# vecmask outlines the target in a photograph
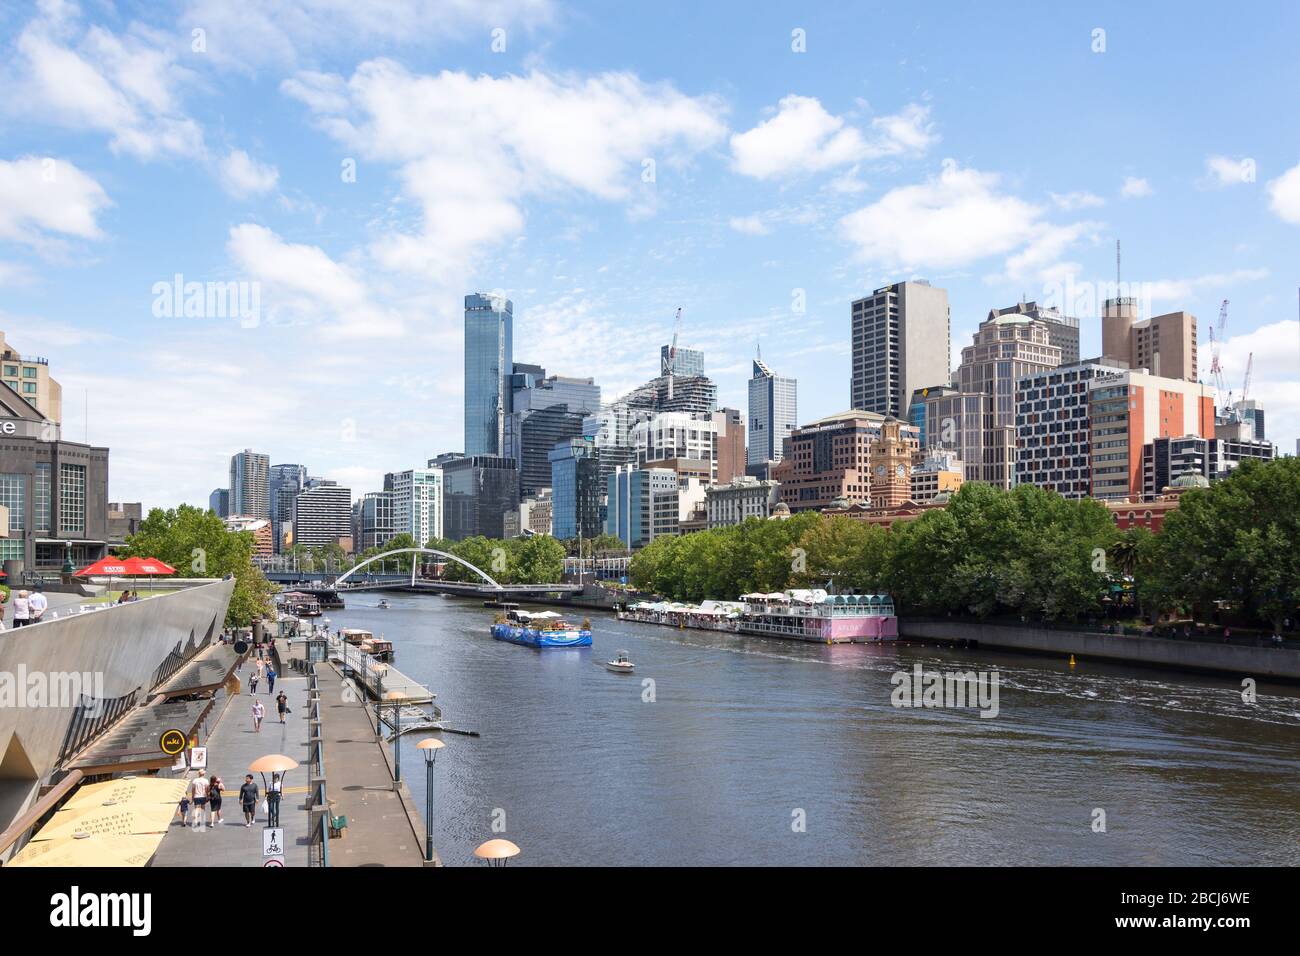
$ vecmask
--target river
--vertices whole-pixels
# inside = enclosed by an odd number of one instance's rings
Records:
[[[593,614],[594,648],[539,651],[494,640],[488,635],[493,613],[478,601],[429,595],[388,594],[389,610],[377,609],[379,594],[356,594],[347,610],[330,612],[331,627],[364,627],[395,642],[398,667],[434,690],[449,725],[479,731],[477,739],[447,733],[435,769],[435,846],[446,865],[466,865],[479,842],[502,835],[523,848],[516,865],[962,865],[1043,864],[1175,865],[1300,863],[1300,695],[1297,688],[1259,685],[1257,703],[1244,704],[1239,681],[1083,661],[1072,670],[1064,660],[910,645],[818,645],[621,622],[608,614]],[[919,662],[927,669],[997,671],[999,682],[998,716],[984,719],[976,709],[906,709],[891,705],[892,675]],[[402,768],[423,815],[426,776],[416,733],[403,740]],[[617,649],[628,649],[637,673],[618,676],[602,667]]]

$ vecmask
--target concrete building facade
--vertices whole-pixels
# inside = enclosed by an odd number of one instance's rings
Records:
[[[850,402],[852,408],[903,418],[907,416],[907,403],[915,389],[948,383],[950,374],[950,316],[947,291],[916,280],[893,284],[876,290],[870,295],[854,301],[851,306],[851,364]]]

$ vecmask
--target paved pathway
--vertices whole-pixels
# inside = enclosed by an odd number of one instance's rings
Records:
[[[406,812],[412,797],[403,783],[401,793],[406,805],[393,788],[387,744],[382,751],[365,705],[355,700],[356,694],[344,694],[344,683],[334,668],[326,664],[317,664],[321,694],[322,728],[327,791],[335,814],[347,815],[349,823],[343,837],[330,840],[330,866],[421,866],[423,857],[423,827],[420,823],[418,839]]]
[[[285,831],[285,866],[308,866],[308,818],[306,812],[307,677],[287,669],[277,678],[275,694],[269,693],[264,678],[256,694],[268,711],[260,733],[253,732],[251,713],[253,697],[248,693],[247,679],[254,664],[246,659],[238,675],[241,682],[240,693],[227,701],[224,690],[218,692],[217,708],[225,708],[207,742],[209,773],[216,772],[224,782],[223,825],[195,830],[174,821],[154,858],[153,866],[262,866],[264,815],[259,812],[255,825],[245,829],[237,792],[250,763],[264,754],[282,753],[298,761],[301,766],[286,775],[279,822]],[[274,699],[282,688],[287,694],[291,711],[284,725],[279,724]],[[260,775],[254,775],[261,794],[266,788]]]

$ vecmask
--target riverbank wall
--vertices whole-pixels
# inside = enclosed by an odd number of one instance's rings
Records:
[[[1246,676],[1300,683],[1300,651],[1286,648],[1215,643],[1191,640],[1122,635],[974,621],[902,617],[900,621],[900,638],[972,645],[1037,654],[1099,659],[1183,670],[1216,673],[1238,677]]]

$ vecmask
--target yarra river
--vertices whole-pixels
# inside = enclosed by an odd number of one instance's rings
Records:
[[[389,610],[376,608],[380,594],[349,594],[349,609],[329,613],[330,627],[364,627],[395,642],[398,667],[434,690],[449,725],[479,731],[477,739],[446,733],[435,771],[435,846],[446,865],[466,865],[476,844],[499,834],[523,848],[517,865],[845,865],[1111,864],[1115,865],[1300,864],[1300,689],[1260,684],[1255,705],[1243,704],[1238,681],[1083,661],[1072,671],[1065,660],[918,646],[828,646],[620,622],[610,614],[593,614],[594,648],[539,651],[491,639],[493,613],[477,600],[389,593]],[[1000,674],[999,715],[981,719],[978,710],[902,709],[891,706],[892,675],[919,662],[928,669],[995,670]],[[426,776],[416,732],[403,740],[402,770],[423,814]],[[602,665],[624,648],[636,666],[635,676],[609,673]],[[1105,832],[1093,831],[1096,809],[1105,811]],[[646,678],[653,679],[653,702],[643,700]]]

